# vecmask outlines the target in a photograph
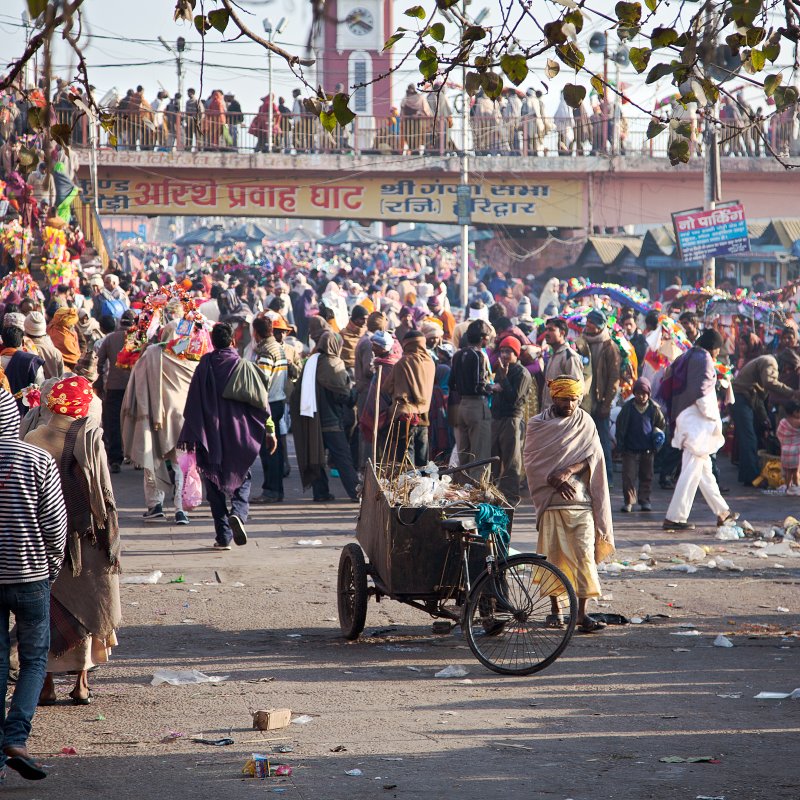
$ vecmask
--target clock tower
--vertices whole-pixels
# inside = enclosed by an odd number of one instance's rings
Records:
[[[352,85],[368,82],[389,71],[393,62],[392,51],[383,52],[383,45],[394,32],[391,0],[326,0],[323,9],[324,20],[320,37],[315,44],[318,67],[317,71],[318,79],[326,92],[332,93],[340,82],[348,93],[352,92],[350,107],[368,127],[372,127],[372,122],[387,118],[391,105],[391,77],[353,91]]]

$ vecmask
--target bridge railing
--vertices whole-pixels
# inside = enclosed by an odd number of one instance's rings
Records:
[[[390,121],[360,116],[347,126],[328,133],[314,115],[275,115],[271,133],[267,114],[222,115],[209,113],[197,118],[184,113],[148,112],[141,114],[117,112],[113,131],[99,133],[99,146],[127,150],[315,154],[348,153],[394,156],[411,154],[444,155],[460,153],[462,138],[460,119],[430,118],[395,118]],[[649,117],[627,117],[621,121],[600,117],[568,121],[551,118],[519,118],[507,120],[490,117],[471,117],[467,133],[469,151],[480,155],[499,156],[589,155],[665,157],[675,134],[668,129],[648,140]],[[756,132],[731,126],[721,130],[722,155],[761,157],[772,155]],[[761,130],[776,153],[790,153],[799,145],[793,121],[773,118]],[[86,117],[62,110],[58,121],[73,125],[73,145],[80,148],[88,146],[89,140]],[[691,158],[701,154],[701,132],[695,126],[689,139]]]

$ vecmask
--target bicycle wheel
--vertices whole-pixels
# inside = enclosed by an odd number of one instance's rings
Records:
[[[359,545],[351,543],[345,546],[342,551],[339,564],[337,593],[338,597],[338,612],[341,630],[345,638],[349,640],[357,639],[365,627],[368,600],[367,577],[366,565],[363,553]]]
[[[572,585],[560,570],[542,558],[520,555],[498,563],[496,574],[485,574],[471,590],[465,612],[464,629],[470,648],[477,659],[488,668],[501,674],[526,675],[545,669],[563,652],[573,634],[577,619],[577,599]],[[551,597],[557,597],[564,620],[564,628],[553,628],[546,619],[552,614]]]

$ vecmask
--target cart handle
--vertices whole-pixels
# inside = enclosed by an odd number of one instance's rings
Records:
[[[501,461],[499,456],[495,456],[486,459],[478,460],[465,464],[462,466],[439,471],[439,475],[450,475],[477,467],[483,466]]]

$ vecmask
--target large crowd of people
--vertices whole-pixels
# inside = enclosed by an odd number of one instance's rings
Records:
[[[177,92],[171,96],[163,87],[149,97],[143,85],[127,89],[124,95],[112,95],[108,105],[115,118],[113,131],[101,133],[101,144],[113,143],[118,149],[282,152],[287,153],[366,151],[380,153],[453,153],[461,146],[453,135],[455,96],[439,84],[419,88],[412,83],[385,119],[356,119],[352,124],[328,133],[304,105],[301,89],[292,90],[292,97],[265,95],[257,109],[243,109],[234,92],[214,88],[204,99],[189,87],[184,98]],[[482,89],[469,101],[470,144],[477,154],[508,155],[652,155],[652,143],[644,136],[648,118],[629,118],[624,103],[592,95],[576,109],[568,106],[562,97],[556,107],[547,109],[542,89],[506,87],[498,99],[489,98]],[[720,101],[719,117],[723,155],[749,157],[795,154],[798,148],[798,104],[774,113],[772,97],[763,106],[752,107],[742,89]],[[42,87],[8,90],[0,98],[0,142],[25,140],[36,135],[28,110],[46,105]],[[74,145],[83,147],[89,143],[88,120],[81,110],[86,101],[81,88],[58,79],[51,99],[52,121],[71,126]],[[688,124],[689,134],[671,128],[668,141],[686,138],[692,155],[701,153],[705,111],[694,103],[683,106],[675,97],[666,98],[661,105],[677,120]],[[346,90],[338,83],[333,92]]]
[[[215,551],[246,545],[250,507],[285,503],[284,481],[295,466],[312,503],[359,502],[362,479],[376,455],[407,470],[491,460],[492,480],[512,506],[531,499],[537,510],[539,549],[568,574],[577,589],[581,630],[592,633],[605,626],[587,612],[587,600],[600,594],[596,563],[613,551],[612,494],[619,474],[619,513],[652,513],[654,480],[673,495],[662,524],[665,530],[686,532],[698,488],[722,527],[736,521],[716,459],[724,451],[737,465],[740,484],[800,496],[800,348],[797,324],[800,281],[761,297],[740,293],[736,312],[714,310],[719,294],[675,280],[657,300],[633,288],[503,274],[489,265],[471,264],[468,307],[459,307],[460,287],[454,259],[444,248],[390,248],[380,245],[337,252],[302,243],[248,250],[244,244],[212,259],[166,244],[104,266],[75,243],[76,221],[53,204],[44,216],[25,212],[28,194],[10,193],[0,231],[0,528],[0,609],[17,615],[20,671],[3,746],[8,766],[33,779],[47,772],[28,755],[25,743],[35,705],[55,702],[57,673],[77,675],[69,697],[78,705],[91,702],[90,669],[108,660],[119,624],[119,536],[113,481],[121,471],[141,470],[142,523],[186,525],[204,495],[213,514]],[[27,267],[33,249],[50,247],[64,244],[59,260],[70,268],[37,284]],[[555,604],[547,624],[564,625]],[[253,488],[254,466],[260,467],[261,488]],[[50,232],[72,233],[65,241]]]

